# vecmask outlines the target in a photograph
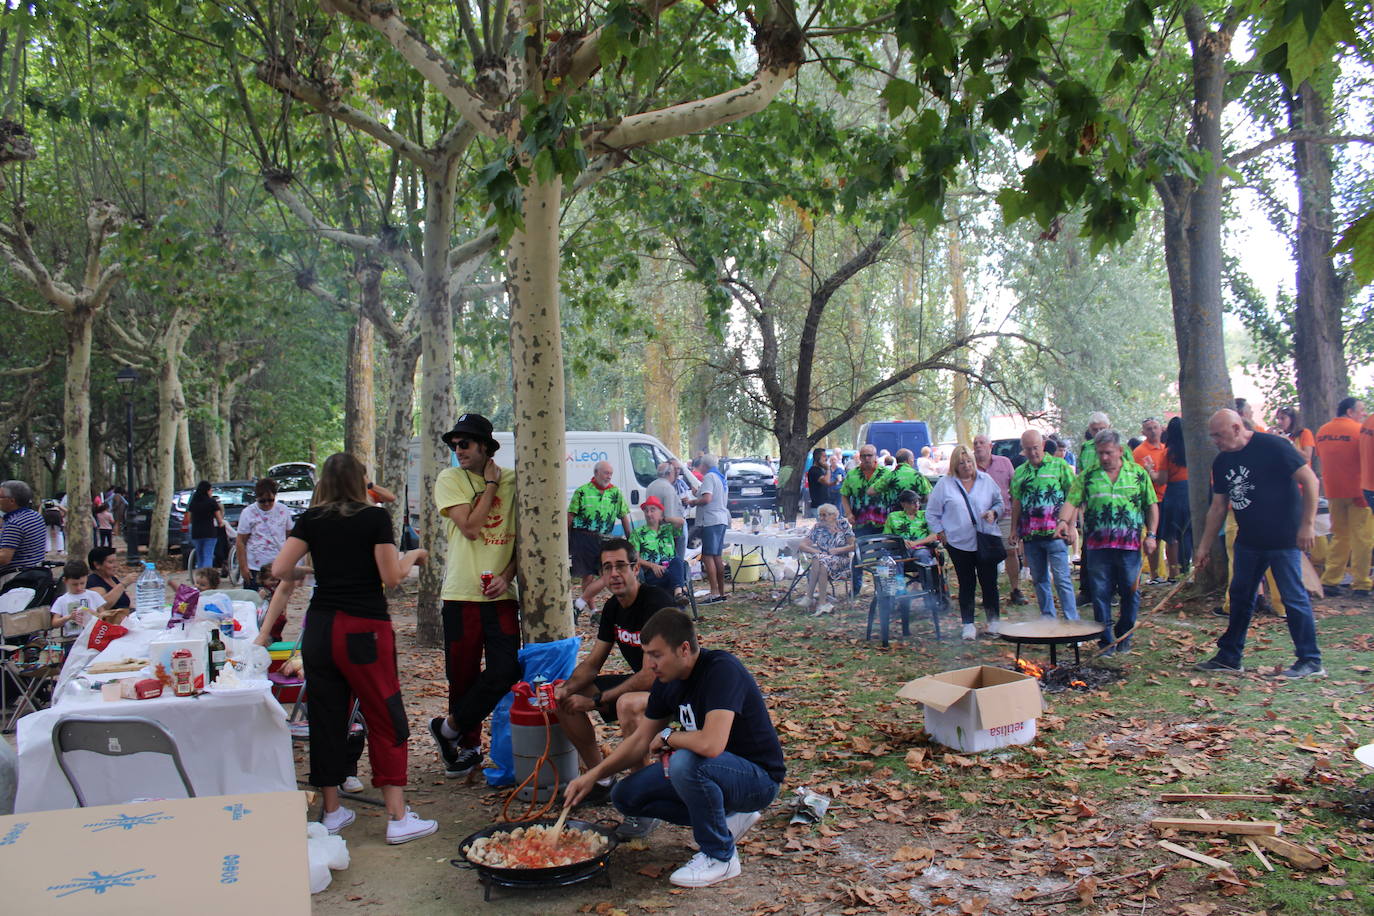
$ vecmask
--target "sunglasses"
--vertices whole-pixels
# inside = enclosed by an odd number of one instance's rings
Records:
[[[460,449],[465,449],[469,448],[474,444],[474,440],[463,438],[450,440],[450,447],[455,450]]]

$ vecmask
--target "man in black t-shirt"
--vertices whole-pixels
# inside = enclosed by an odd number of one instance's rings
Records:
[[[661,608],[675,606],[672,595],[659,587],[641,584],[637,576],[638,555],[634,547],[622,537],[602,541],[599,567],[613,596],[604,604],[597,636],[588,655],[577,666],[570,677],[556,689],[560,725],[589,771],[603,761],[589,712],[595,708],[606,722],[619,721],[623,737],[631,736],[641,722],[653,675],[644,668],[639,632],[646,621]],[[616,645],[632,674],[604,674],[599,673]],[[594,804],[608,800],[613,782],[608,774],[583,802]]]
[[[812,463],[807,472],[807,485],[809,494],[810,506],[807,512],[807,517],[814,518],[819,506],[834,502],[832,489],[835,484],[824,448],[817,448],[813,450]]]
[[[1197,567],[1205,567],[1229,508],[1234,512],[1237,528],[1229,590],[1230,611],[1228,628],[1219,640],[1217,655],[1194,665],[1198,670],[1243,673],[1242,657],[1258,586],[1267,569],[1272,572],[1285,606],[1288,625],[1298,661],[1281,674],[1290,679],[1324,675],[1310,599],[1302,580],[1302,551],[1312,548],[1319,482],[1301,454],[1284,438],[1248,429],[1237,412],[1227,409],[1216,412],[1209,421],[1209,435],[1220,450],[1212,465],[1212,500],[1207,516],[1205,533],[1194,558]]]
[[[661,756],[663,763],[647,766],[622,779],[612,791],[612,802],[626,818],[632,835],[645,836],[662,820],[691,827],[700,852],[670,876],[671,883],[686,887],[705,887],[736,876],[741,872],[736,842],[762,816],[760,811],[775,799],[786,772],[782,749],[762,694],[752,676],[737,658],[724,650],[700,650],[691,618],[675,608],[666,608],[653,615],[640,630],[645,666],[654,676],[640,727],[600,764],[568,785],[566,796],[574,804],[589,793],[598,779],[639,764],[647,752]]]

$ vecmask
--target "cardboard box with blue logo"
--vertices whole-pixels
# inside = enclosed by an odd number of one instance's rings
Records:
[[[0,817],[0,879],[7,911],[18,913],[159,913],[236,914],[269,912],[276,916],[310,913],[304,793],[298,792],[174,799],[36,812]]]

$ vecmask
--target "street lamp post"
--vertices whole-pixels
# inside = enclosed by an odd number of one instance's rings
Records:
[[[127,553],[127,560],[132,566],[140,562],[138,540],[130,523],[133,513],[135,487],[134,468],[134,416],[132,395],[133,387],[140,379],[139,374],[131,367],[126,367],[119,370],[115,379],[124,390],[126,401],[126,444],[127,488],[124,531]]]

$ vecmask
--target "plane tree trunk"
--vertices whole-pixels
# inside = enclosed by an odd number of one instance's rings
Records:
[[[1335,414],[1335,404],[1349,392],[1349,380],[1345,361],[1342,317],[1345,293],[1329,252],[1334,244],[1331,159],[1326,144],[1297,140],[1293,145],[1293,166],[1298,188],[1298,207],[1295,249],[1297,263],[1296,300],[1293,321],[1294,360],[1301,415],[1305,424],[1313,430]],[[1310,83],[1305,80],[1288,100],[1290,125],[1294,132],[1324,134],[1329,128],[1324,98]]]

